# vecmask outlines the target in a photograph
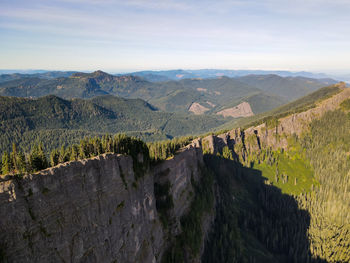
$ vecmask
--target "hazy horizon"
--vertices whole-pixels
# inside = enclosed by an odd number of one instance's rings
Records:
[[[109,72],[125,72],[145,70],[194,69],[212,68],[219,69],[242,69],[302,71],[315,72],[346,72],[350,67],[350,52],[348,48],[350,43],[349,27],[350,21],[348,14],[350,10],[350,2],[343,0],[278,1],[274,0],[222,1],[191,1],[153,0],[149,1],[135,0],[128,1],[112,0],[74,0],[52,1],[35,0],[29,1],[17,0],[11,1],[5,0],[0,3],[0,31],[2,38],[0,45],[0,68],[10,69],[78,70],[91,71],[99,69]]]
[[[58,71],[56,72],[72,71],[90,73],[100,70],[109,74],[126,74],[139,72],[146,71],[155,72],[172,71],[181,70],[190,72],[200,70],[208,70],[239,71],[261,71],[261,74],[272,72],[272,74],[276,74],[274,72],[288,72],[293,74],[300,73],[310,73],[316,76],[319,75],[326,75],[323,77],[328,78],[328,77],[338,79],[339,81],[343,81],[350,82],[350,71],[339,71],[333,70],[317,71],[299,70],[277,69],[264,69],[250,68],[244,69],[236,68],[238,69],[222,68],[180,68],[158,69],[153,69],[153,68],[142,70],[131,69],[129,70],[105,70],[97,68],[95,69],[79,69],[75,70],[53,69],[35,69],[31,68],[25,69],[8,69],[0,68],[0,74],[12,74],[16,73],[23,74],[31,74]],[[256,74],[254,73],[247,73],[250,74]]]

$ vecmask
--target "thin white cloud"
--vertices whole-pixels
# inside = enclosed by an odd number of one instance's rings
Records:
[[[93,59],[112,65],[111,61],[97,56],[107,55],[100,50],[105,50],[117,59],[123,59],[125,65],[148,63],[154,56],[154,63],[179,65],[179,58],[190,60],[189,65],[197,65],[196,59],[204,65],[209,65],[204,61],[222,61],[223,65],[229,65],[229,61],[236,59],[242,65],[244,55],[249,63],[253,63],[254,57],[250,54],[256,54],[256,64],[267,65],[266,59],[274,54],[294,64],[289,54],[310,59],[313,54],[315,61],[320,62],[315,51],[322,55],[335,49],[337,56],[342,50],[345,55],[350,40],[349,36],[350,20],[345,14],[349,7],[348,1],[337,0],[333,1],[325,0],[294,1],[276,0],[200,1],[152,0],[148,1],[136,0],[125,1],[117,0],[76,0],[46,1],[34,0],[30,4],[26,2],[16,5],[9,1],[0,8],[0,28],[12,32],[9,36],[3,34],[0,46],[0,54],[6,53],[15,56],[16,52],[11,53],[11,41],[16,40],[16,47],[31,52],[36,47],[45,49],[46,56],[58,59],[51,53],[71,51],[72,56],[81,62],[85,54],[96,53]],[[338,61],[350,57],[338,56]],[[276,65],[282,65],[276,57],[275,60]],[[82,55],[74,50],[85,50]],[[337,13],[338,6],[343,7]],[[324,14],[328,14],[326,20]],[[129,56],[130,62],[126,62]]]
[[[151,9],[154,10],[178,10],[182,11],[190,9],[195,5],[188,3],[192,1],[184,1],[162,0],[126,0],[128,1],[122,0],[62,0],[63,2],[74,3],[78,3],[90,5],[107,7],[114,6],[123,6],[141,8],[145,10]]]

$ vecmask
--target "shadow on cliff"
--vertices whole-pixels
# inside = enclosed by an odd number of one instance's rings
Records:
[[[212,230],[209,234],[201,262],[327,262],[320,259],[311,257],[310,248],[307,232],[310,222],[310,214],[305,210],[299,209],[297,202],[294,197],[283,193],[275,186],[266,184],[267,178],[262,176],[261,171],[244,167],[240,163],[217,156],[207,154],[203,156],[207,167],[215,174],[216,190],[216,215]]]

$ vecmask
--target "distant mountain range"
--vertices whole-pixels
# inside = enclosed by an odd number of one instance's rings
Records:
[[[151,70],[147,71],[139,71],[120,74],[111,74],[116,76],[129,75],[138,76],[152,82],[159,82],[173,80],[177,80],[189,78],[214,78],[222,76],[231,77],[239,77],[249,75],[278,75],[282,77],[303,77],[320,79],[325,78],[334,78],[338,80],[350,80],[350,75],[344,74],[334,75],[332,74],[316,73],[304,71],[298,71],[296,72],[280,70],[236,70],[214,69],[184,70],[180,68],[175,70],[165,70],[155,71]],[[67,77],[79,71],[56,71],[34,70],[0,70],[0,74],[7,76],[0,76],[0,82],[6,80],[16,79],[30,75],[34,77],[43,78],[47,79],[61,77]]]
[[[85,99],[103,95],[112,95],[125,98],[139,98],[146,101],[161,110],[169,112],[179,112],[188,113],[194,104],[201,109],[200,113],[214,114],[224,109],[236,106],[243,102],[248,102],[254,114],[270,110],[287,102],[296,99],[323,87],[337,82],[331,79],[315,79],[303,77],[283,77],[276,75],[250,75],[232,78],[224,76],[206,79],[196,78],[155,82],[151,82],[140,76],[128,75],[115,76],[101,71],[96,71],[92,73],[66,72],[39,73],[31,75],[12,75],[17,78],[0,83],[0,95],[5,96],[28,97],[34,98],[49,95],[55,95],[66,99],[79,98]],[[0,79],[9,79],[8,75],[1,75]]]
[[[8,72],[4,71],[6,72],[1,75],[0,76],[0,83],[3,82],[20,79],[25,78],[35,78],[48,79],[52,79],[62,77],[68,77],[77,72],[72,71],[56,71],[38,72],[28,73]],[[2,73],[1,69],[0,73]]]
[[[314,73],[303,71],[296,72],[286,71],[259,70],[227,70],[211,69],[189,70],[185,70],[179,69],[177,70],[149,71],[141,71],[130,73],[130,75],[139,76],[151,81],[178,80],[188,78],[214,78],[222,76],[231,77],[238,77],[255,74],[256,75],[278,75],[282,77],[303,77],[320,79],[323,78],[329,78],[329,76],[325,74],[321,73]]]
[[[72,143],[84,136],[100,135],[104,133],[112,133],[123,132],[140,137],[145,140],[154,140],[165,139],[179,136],[204,133],[243,117],[259,114],[276,108],[292,100],[334,83],[332,79],[314,79],[302,77],[283,77],[276,75],[250,75],[232,78],[224,76],[206,79],[196,78],[155,82],[148,81],[139,76],[127,75],[116,76],[100,71],[96,71],[92,73],[72,72],[45,72],[47,73],[1,75],[0,92],[0,115],[0,149],[9,149],[11,142],[16,142],[24,148],[30,149],[30,144],[39,138],[48,146],[56,147],[61,143]]]

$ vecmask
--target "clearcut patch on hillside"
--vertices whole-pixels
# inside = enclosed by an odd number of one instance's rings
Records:
[[[217,112],[217,115],[221,115],[224,117],[235,117],[233,118],[242,117],[246,117],[253,116],[254,114],[249,103],[247,102],[243,102],[238,105],[234,107],[230,108]]]
[[[204,114],[207,110],[208,112],[209,108],[205,107],[200,104],[196,102],[192,103],[189,109],[189,111],[195,113],[193,114],[199,115]]]

